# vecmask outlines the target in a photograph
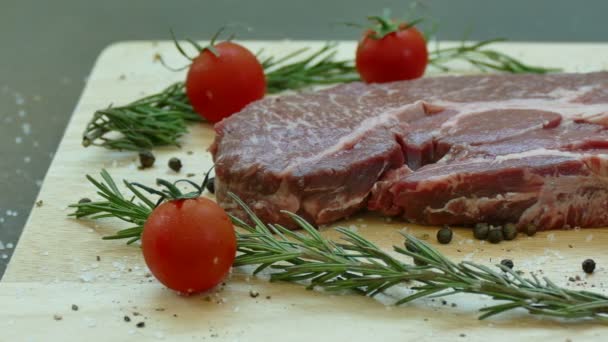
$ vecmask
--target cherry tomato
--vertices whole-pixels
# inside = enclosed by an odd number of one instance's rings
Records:
[[[376,31],[370,30],[364,33],[363,37],[359,42],[356,54],[356,67],[362,79],[368,83],[381,83],[402,80],[415,79],[423,75],[428,62],[428,52],[426,42],[424,36],[414,27],[401,24],[395,30],[379,38]]]
[[[218,55],[205,48],[193,61],[187,74],[186,83],[186,93],[195,111],[212,123],[217,122],[239,111],[248,104],[263,97],[266,89],[266,82],[263,68],[256,56],[244,47],[233,42],[225,41],[213,46]]]
[[[236,256],[236,238],[234,229],[230,219],[223,209],[214,202],[206,198],[167,201],[155,208],[145,223],[142,238],[142,248],[145,261],[151,272],[160,282],[169,288],[184,294],[190,294],[204,291],[212,288],[219,284],[227,275]]]

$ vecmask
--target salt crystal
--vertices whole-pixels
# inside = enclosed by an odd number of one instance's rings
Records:
[[[0,250],[4,250],[5,248],[5,247],[2,241],[0,241]]]
[[[11,249],[14,247],[13,243],[7,243],[6,246],[6,248]]]
[[[2,254],[1,258],[3,259],[7,259],[8,257],[8,255],[6,254]]]
[[[24,157],[24,162],[26,163],[30,163],[31,161],[31,157],[27,156]]]
[[[555,234],[553,233],[551,233],[547,235],[547,239],[551,242],[553,242],[555,239]]]
[[[96,326],[96,320],[90,317],[85,317],[84,320],[87,326],[91,328]]]
[[[5,221],[4,217],[0,217],[0,223],[4,223]]]
[[[589,234],[586,238],[586,242],[591,242],[593,238],[593,234]]]
[[[94,280],[95,279],[95,275],[89,272],[85,272],[87,273],[82,273],[79,277],[79,279],[83,282],[90,282]]]
[[[23,123],[22,126],[22,130],[24,134],[25,135],[29,135],[31,132],[31,125],[28,123]]]
[[[18,136],[15,138],[15,143],[17,144],[21,144],[22,142],[22,137]]]
[[[16,93],[14,94],[15,98],[15,103],[18,105],[22,105],[26,102],[25,101],[22,95],[18,93]]]
[[[22,109],[21,108],[18,112],[18,116],[21,118],[25,117],[26,115],[26,111]]]
[[[232,311],[236,312],[239,312],[240,308],[241,307],[237,306],[233,308],[235,309]]]
[[[135,330],[131,329],[128,331],[128,334],[132,334],[130,335],[135,334]]]

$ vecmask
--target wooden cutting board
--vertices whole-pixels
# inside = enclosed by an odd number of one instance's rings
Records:
[[[34,206],[12,260],[0,286],[0,340],[116,340],[162,338],[169,340],[209,339],[218,341],[283,340],[293,341],[392,340],[502,341],[528,339],[574,341],[600,339],[608,333],[607,326],[589,322],[564,323],[558,320],[538,319],[521,312],[513,312],[485,321],[476,320],[476,309],[490,303],[489,299],[470,296],[447,297],[447,306],[439,300],[420,300],[405,307],[385,306],[400,289],[378,299],[305,290],[299,285],[267,282],[265,277],[249,277],[249,269],[235,269],[225,287],[212,293],[188,298],[178,296],[157,283],[146,271],[139,248],[119,241],[103,241],[99,239],[121,227],[114,219],[96,223],[69,219],[67,205],[83,197],[95,197],[93,188],[84,178],[85,174],[97,175],[104,167],[116,178],[153,184],[155,178],[176,179],[193,172],[199,179],[212,163],[207,151],[214,134],[209,124],[193,125],[181,149],[167,148],[156,150],[157,162],[152,169],[138,171],[135,153],[109,151],[98,148],[84,149],[81,145],[81,132],[94,111],[111,103],[122,104],[159,90],[183,77],[183,73],[169,72],[156,61],[155,55],[160,52],[170,65],[180,66],[185,62],[169,42],[125,42],[112,45],[102,52],[92,72],[44,182],[38,200],[43,204]],[[510,257],[521,270],[542,272],[560,285],[605,292],[608,279],[608,229],[592,229],[539,233],[533,238],[520,236],[516,241],[492,245],[474,240],[469,229],[457,229],[453,243],[437,248],[456,260],[468,259],[490,265]],[[533,64],[562,67],[569,71],[588,71],[608,69],[608,44],[519,44],[499,44],[500,49]],[[369,215],[360,215],[335,224],[350,227],[388,250],[392,245],[403,243],[398,231],[405,229],[419,236],[429,234],[429,243],[436,244],[434,227],[422,227]],[[321,46],[321,42],[275,42],[246,42],[254,52],[263,46],[268,53],[281,54],[305,46]],[[581,270],[581,261],[588,257],[594,258],[599,266],[594,275],[586,277]],[[174,156],[182,159],[184,167],[179,175],[167,169],[167,160]],[[340,44],[340,56],[350,58],[355,50],[353,41]],[[323,234],[335,236],[333,228],[323,229]],[[567,281],[578,274],[582,281]],[[250,291],[259,292],[259,297],[251,298]],[[145,322],[145,328],[136,328],[137,322]]]

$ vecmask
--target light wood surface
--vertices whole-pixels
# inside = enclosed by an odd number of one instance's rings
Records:
[[[111,103],[120,104],[159,90],[183,77],[183,73],[170,73],[153,59],[160,52],[170,65],[182,65],[184,61],[168,42],[126,42],[112,45],[102,52],[90,77],[43,184],[39,197],[43,205],[34,207],[0,287],[0,340],[122,340],[163,338],[169,340],[211,339],[218,341],[282,340],[291,341],[391,340],[501,341],[527,339],[562,341],[599,340],[608,333],[607,326],[588,322],[564,322],[530,317],[522,312],[515,312],[485,321],[476,320],[476,310],[491,301],[470,296],[447,297],[447,306],[439,300],[422,300],[404,307],[386,306],[404,289],[399,289],[377,299],[348,295],[337,295],[305,290],[301,286],[266,282],[265,277],[248,277],[248,269],[235,269],[224,288],[209,294],[184,299],[163,288],[146,271],[139,248],[119,241],[103,241],[99,239],[121,227],[114,219],[96,223],[69,219],[67,206],[82,197],[94,197],[93,189],[84,178],[85,173],[96,175],[104,167],[115,177],[152,184],[157,177],[176,179],[193,172],[199,179],[212,162],[207,149],[214,135],[208,124],[193,125],[181,149],[169,148],[157,150],[155,168],[139,172],[135,153],[81,147],[81,133],[92,112]],[[503,258],[512,258],[518,269],[541,272],[562,285],[604,292],[608,279],[607,230],[593,229],[539,233],[533,238],[520,236],[515,242],[492,245],[474,240],[469,230],[458,228],[452,244],[437,248],[457,260],[466,259],[493,265]],[[608,44],[519,44],[501,44],[499,48],[533,64],[562,67],[569,71],[587,71],[608,69]],[[418,226],[362,214],[336,224],[353,228],[388,250],[391,245],[403,243],[398,231],[404,229],[420,236],[427,234],[434,245],[436,228]],[[263,46],[268,53],[279,54],[304,46],[320,46],[320,42],[246,42],[255,51]],[[599,266],[594,275],[586,277],[581,270],[581,261],[588,257],[594,258]],[[169,158],[178,156],[185,166],[179,175],[166,167]],[[354,42],[341,43],[340,54],[344,57],[353,56]],[[322,234],[336,236],[331,226]],[[579,275],[582,281],[572,282],[567,279]],[[249,291],[259,292],[257,299],[250,296]],[[147,325],[138,329],[135,324],[142,321]],[[71,309],[72,303],[79,306],[78,312]],[[130,322],[123,321],[126,314],[131,318]]]

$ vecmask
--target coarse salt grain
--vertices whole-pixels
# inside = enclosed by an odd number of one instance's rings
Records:
[[[30,163],[31,161],[31,157],[29,156],[25,156],[24,158],[24,162],[26,163]]]
[[[6,246],[6,248],[11,249],[15,246],[14,245],[13,243],[7,243]]]
[[[86,325],[91,328],[96,326],[96,320],[90,317],[85,317],[84,320]]]
[[[25,99],[23,97],[20,93],[16,93],[14,94],[15,98],[15,103],[18,105],[23,105],[25,103]]]
[[[2,241],[0,241],[0,250],[4,250],[5,248],[5,247]]]
[[[90,282],[94,280],[95,279],[95,275],[89,272],[85,272],[80,275],[79,278],[82,282]]]
[[[2,254],[1,258],[3,259],[7,259],[8,257],[8,255],[6,254]]]
[[[593,234],[589,234],[586,238],[586,242],[591,242],[593,238]]]
[[[21,144],[22,142],[22,137],[18,136],[15,138],[15,143],[17,144]]]
[[[22,118],[26,116],[26,111],[22,109],[18,111],[18,115],[21,119]]]
[[[23,123],[22,126],[22,130],[24,135],[29,135],[31,132],[31,125],[28,123]]]

